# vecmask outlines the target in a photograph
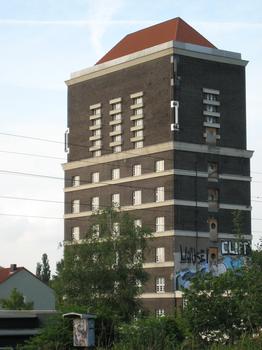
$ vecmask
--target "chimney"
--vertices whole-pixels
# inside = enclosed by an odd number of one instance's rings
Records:
[[[17,269],[17,265],[15,264],[11,264],[10,267],[11,272],[13,272]]]

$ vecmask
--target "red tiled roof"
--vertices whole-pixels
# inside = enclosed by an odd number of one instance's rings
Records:
[[[11,276],[15,274],[15,273],[20,271],[24,269],[24,267],[17,267],[12,273],[11,268],[1,268],[0,271],[0,283],[4,282],[6,280]]]
[[[161,44],[167,42],[172,41],[176,41],[198,45],[207,47],[212,48],[216,47],[206,39],[199,33],[193,28],[180,18],[178,17],[161,23],[138,31],[130,34],[126,36],[119,42],[95,64],[98,64],[124,56],[135,52]]]

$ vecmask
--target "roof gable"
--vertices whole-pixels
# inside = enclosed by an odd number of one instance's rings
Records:
[[[193,28],[180,18],[178,17],[173,19],[166,21],[138,31],[127,35],[119,42],[95,64],[98,64],[124,56],[145,49],[167,42],[172,41],[176,41],[198,45],[207,47],[212,48],[216,47],[206,39],[199,33]]]
[[[12,276],[16,273],[24,269],[23,267],[17,267],[13,272],[11,268],[1,268],[0,271],[0,283],[2,283]]]

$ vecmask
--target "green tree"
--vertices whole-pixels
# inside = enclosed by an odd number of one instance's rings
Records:
[[[95,313],[103,322],[98,321],[101,333],[112,334],[114,326],[119,322],[132,320],[142,306],[138,297],[142,291],[141,287],[147,279],[147,274],[143,269],[143,258],[147,239],[150,235],[149,230],[134,225],[134,219],[127,214],[115,209],[107,209],[99,212],[91,217],[91,225],[86,238],[80,244],[76,243],[64,247],[64,259],[58,264],[57,275],[53,278],[52,286],[56,291],[60,307],[72,308],[83,307],[90,312]]]
[[[217,342],[232,343],[246,334],[252,335],[260,332],[262,325],[262,306],[261,299],[262,283],[261,256],[262,252],[253,252],[250,261],[240,269],[235,271],[231,270],[215,278],[209,274],[203,275],[199,274],[193,281],[190,289],[185,290],[185,297],[187,304],[184,313],[190,327],[192,333],[197,340],[203,343],[210,343]]]
[[[25,302],[23,294],[19,292],[15,287],[11,292],[8,298],[0,300],[0,304],[3,309],[12,310],[32,310],[34,305],[33,302]]]
[[[36,276],[43,282],[47,284],[49,283],[51,272],[48,257],[46,253],[45,252],[42,256],[42,263],[38,262],[36,268]]]

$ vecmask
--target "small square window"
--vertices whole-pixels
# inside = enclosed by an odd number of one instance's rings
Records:
[[[92,125],[95,126],[100,126],[101,124],[101,118],[97,118],[97,119],[92,120]]]
[[[155,191],[155,201],[157,202],[161,202],[165,200],[164,191],[164,187],[157,187]]]
[[[134,114],[137,115],[142,115],[143,113],[143,109],[141,108],[137,108],[134,110]]]
[[[95,108],[93,109],[92,110],[92,115],[101,115],[101,108]]]
[[[95,130],[92,131],[92,136],[101,137],[101,129],[97,129]]]
[[[135,124],[133,125],[138,126],[143,126],[143,119],[137,119],[136,121],[135,119]]]
[[[121,149],[121,145],[116,146],[112,147],[112,149],[113,153],[117,153],[121,152],[122,148]]]
[[[133,104],[142,104],[143,102],[143,98],[142,97],[138,97],[133,99]]]
[[[136,190],[138,191],[134,191],[133,194],[133,205],[140,205],[142,202],[142,195],[141,190]]]
[[[113,224],[113,228],[112,232],[113,236],[117,236],[116,237],[120,235],[120,224],[118,222],[114,222]]]
[[[157,162],[156,160],[155,167],[155,171],[158,172],[164,171],[164,160],[158,160]]]
[[[120,194],[118,193],[114,193],[116,194],[112,194],[112,206],[115,207],[119,207],[120,205]]]
[[[117,131],[121,132],[121,124],[115,124],[117,125],[113,125],[112,131],[115,132],[119,132]]]
[[[79,213],[80,211],[80,200],[73,200],[72,203],[72,213]]]
[[[135,219],[134,222],[134,226],[137,227],[141,228],[142,226],[142,220],[140,219]]]
[[[91,200],[91,205],[92,211],[98,210],[99,208],[99,197],[93,197]]]
[[[79,240],[80,238],[80,231],[79,227],[72,227],[71,236],[72,234],[72,238],[73,242],[75,240]]]
[[[92,235],[94,238],[98,238],[100,234],[100,226],[99,224],[96,224],[92,225]]]
[[[164,232],[165,230],[165,217],[156,217],[156,232]]]
[[[115,168],[113,169],[112,170],[112,180],[115,180],[120,178],[120,169],[119,168]]]
[[[121,109],[121,103],[115,103],[111,104],[112,111],[113,110],[117,110]]]
[[[97,150],[92,152],[92,157],[96,157],[101,156],[101,150]]]
[[[165,310],[163,309],[156,309],[155,314],[156,312],[156,317],[161,317],[165,316]]]
[[[115,121],[120,121],[121,119],[121,114],[120,113],[116,113],[118,114],[114,114],[112,117],[112,120]]]
[[[160,263],[165,262],[165,248],[163,247],[159,247],[157,248],[156,249],[156,263]]]
[[[165,291],[165,278],[163,277],[157,277],[156,280],[156,293],[164,293]]]
[[[136,141],[138,142],[134,142],[134,147],[135,149],[142,148],[143,148],[143,141]]]
[[[143,137],[143,130],[139,130],[137,131],[134,132],[134,137]]]
[[[122,140],[122,139],[121,135],[117,135],[112,137],[112,142],[121,142]]]
[[[135,164],[133,167],[133,176],[140,176],[142,171],[141,168],[141,164]]]
[[[99,172],[96,172],[92,173],[92,183],[98,183],[99,181]]]
[[[76,175],[78,176],[73,176],[72,179],[72,186],[75,187],[80,186],[80,176]]]

